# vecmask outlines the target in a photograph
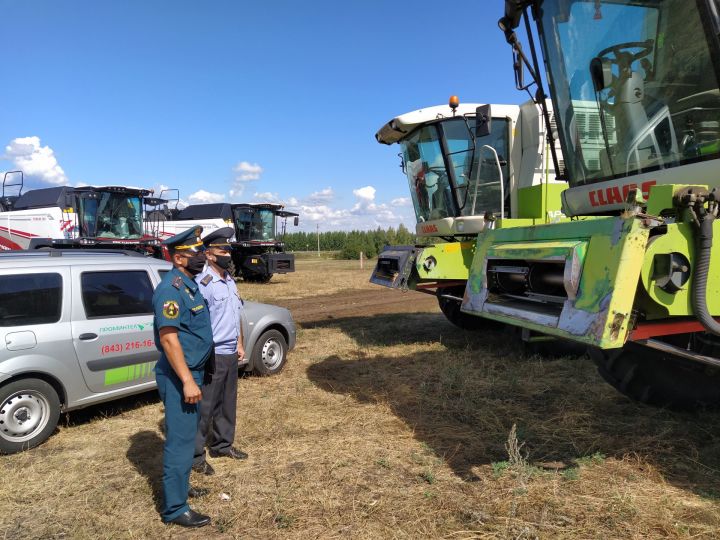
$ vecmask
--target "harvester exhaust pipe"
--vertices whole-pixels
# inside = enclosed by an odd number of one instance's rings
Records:
[[[720,335],[720,325],[708,311],[706,295],[707,291],[707,282],[711,259],[711,251],[713,239],[713,225],[717,216],[718,208],[717,196],[714,188],[712,192],[694,192],[691,187],[682,196],[682,201],[689,209],[696,227],[697,253],[697,261],[695,265],[693,277],[693,288],[691,298],[693,310],[698,320],[709,333]],[[708,209],[705,208],[704,202],[708,202]]]

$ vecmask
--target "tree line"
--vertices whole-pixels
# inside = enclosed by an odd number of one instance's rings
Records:
[[[341,259],[359,259],[360,252],[363,252],[364,256],[370,258],[376,257],[385,245],[411,245],[416,243],[416,237],[402,223],[396,229],[392,227],[385,229],[379,227],[375,230],[365,231],[332,231],[319,233],[319,251],[338,251]],[[284,239],[286,251],[312,251],[318,249],[318,234],[314,232],[293,232],[286,233]]]

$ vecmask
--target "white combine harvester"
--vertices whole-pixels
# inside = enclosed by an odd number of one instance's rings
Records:
[[[66,186],[30,190],[22,194],[23,176],[19,170],[5,173],[0,201],[0,249],[9,250],[48,248],[64,249],[91,248],[130,249],[158,257],[162,256],[156,231],[147,229],[143,217],[144,205],[155,206],[161,202],[149,196],[153,193],[148,190],[123,187],[83,187],[77,188]],[[16,188],[16,195],[6,194],[12,188]],[[19,174],[20,182],[12,182]]]

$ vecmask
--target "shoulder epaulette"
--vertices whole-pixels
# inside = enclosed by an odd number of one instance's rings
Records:
[[[177,288],[175,289],[180,289],[181,285],[182,287],[183,282],[182,278],[179,276],[177,276],[173,279],[172,283],[173,287]]]
[[[213,280],[212,275],[208,274],[205,277],[204,276],[200,282],[200,283],[206,286]]]

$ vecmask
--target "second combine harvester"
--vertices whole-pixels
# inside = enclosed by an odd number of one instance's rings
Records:
[[[375,136],[379,143],[400,145],[401,170],[406,174],[417,221],[416,234],[425,241],[423,245],[387,247],[380,255],[371,281],[379,285],[406,290],[411,289],[436,295],[441,309],[449,320],[460,327],[471,329],[480,328],[488,321],[461,312],[460,307],[478,239],[494,229],[542,224],[564,219],[560,209],[560,193],[566,186],[565,182],[557,182],[549,167],[550,159],[540,108],[531,101],[521,105],[493,105],[461,104],[454,95],[448,105],[430,107],[398,116],[382,127]]]

